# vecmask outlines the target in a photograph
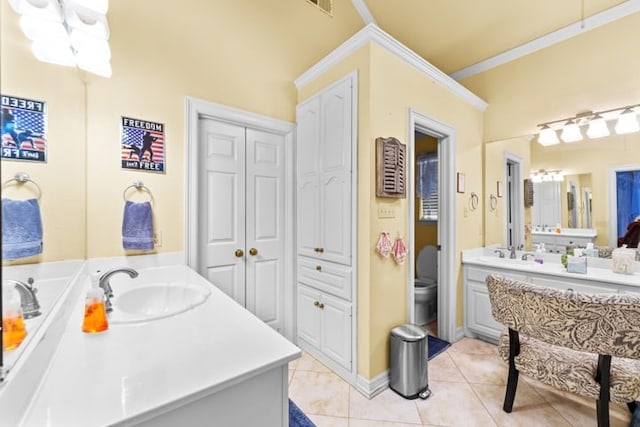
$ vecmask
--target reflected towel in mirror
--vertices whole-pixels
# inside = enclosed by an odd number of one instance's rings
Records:
[[[2,260],[11,260],[33,256],[42,253],[43,247],[43,230],[40,209],[37,199],[19,200],[15,200],[2,198]]]
[[[124,210],[122,232],[124,249],[151,250],[154,248],[152,211],[151,203],[149,201],[138,203],[126,200]]]

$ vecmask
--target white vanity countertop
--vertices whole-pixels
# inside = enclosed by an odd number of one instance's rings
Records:
[[[301,350],[190,269],[184,266],[190,279],[212,287],[208,300],[200,306],[175,316],[144,323],[111,325],[108,331],[97,334],[86,334],[81,331],[84,308],[85,289],[75,305],[74,311],[50,366],[21,423],[22,427],[41,426],[55,427],[90,426],[102,426],[122,423],[126,420],[139,422],[210,394],[301,357]]]
[[[574,279],[579,280],[608,282],[610,283],[636,287],[640,288],[640,267],[636,262],[636,272],[630,275],[614,273],[610,268],[604,268],[611,261],[595,258],[587,258],[587,274],[573,273],[568,273],[559,261],[560,255],[545,254],[545,262],[541,264],[535,262],[531,259],[527,261],[521,260],[522,251],[518,251],[516,259],[500,258],[495,254],[492,253],[495,248],[486,248],[463,251],[462,258],[462,263],[488,268],[498,268],[511,270],[534,274],[542,274]]]

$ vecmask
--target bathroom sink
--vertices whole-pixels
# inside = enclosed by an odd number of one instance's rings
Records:
[[[509,266],[520,268],[526,267],[529,268],[535,268],[540,265],[532,260],[513,259],[507,258],[502,258],[495,256],[481,256],[473,259],[484,264],[488,264],[494,266],[510,267]]]
[[[211,292],[207,287],[190,283],[178,282],[161,282],[141,285],[125,291],[115,297],[113,301],[113,310],[108,317],[111,324],[143,322],[165,318],[185,312],[200,305],[206,301]]]

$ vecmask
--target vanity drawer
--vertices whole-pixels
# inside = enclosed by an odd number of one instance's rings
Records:
[[[510,279],[517,280],[524,282],[528,282],[528,276],[511,270],[490,269],[471,267],[467,267],[467,272],[466,276],[468,281],[480,282],[485,283],[487,275],[500,275],[506,277]]]
[[[298,257],[298,281],[307,285],[350,301],[351,297],[352,269],[330,262],[314,260],[308,258]]]
[[[572,290],[577,292],[595,294],[605,294],[618,293],[617,287],[613,286],[610,287],[598,284],[598,282],[590,283],[588,281],[584,281],[571,279],[552,279],[533,276],[531,279],[532,284],[535,284],[562,290]]]

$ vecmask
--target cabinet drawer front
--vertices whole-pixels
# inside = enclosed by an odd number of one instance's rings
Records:
[[[525,282],[529,281],[528,280],[528,276],[517,272],[497,269],[493,270],[471,267],[467,267],[467,280],[477,282],[486,282],[486,277],[492,274],[496,275],[500,275],[508,278]]]
[[[596,281],[594,284],[588,283],[584,283],[588,281],[582,281],[571,279],[556,279],[542,278],[534,276],[531,281],[534,284],[540,285],[562,290],[571,290],[582,293],[601,294],[619,293],[617,287],[613,286],[610,287],[602,285],[598,285]]]
[[[351,268],[347,268],[333,263],[303,258],[298,258],[298,280],[303,283],[346,300],[350,301],[352,296],[351,287],[352,279]]]

